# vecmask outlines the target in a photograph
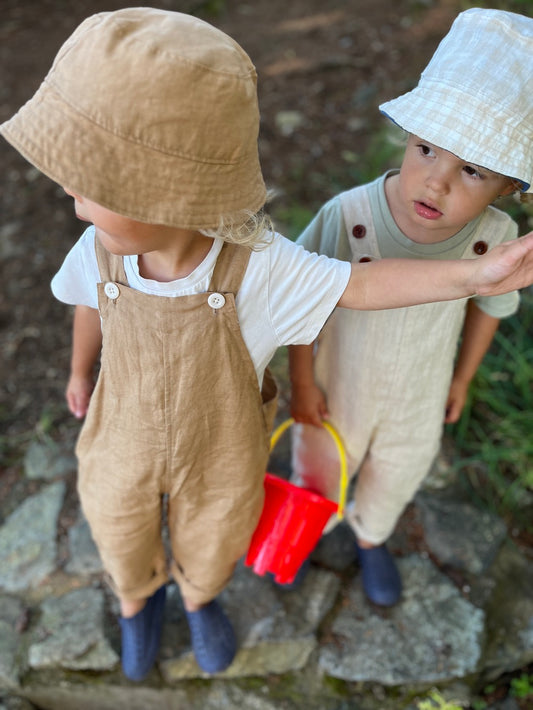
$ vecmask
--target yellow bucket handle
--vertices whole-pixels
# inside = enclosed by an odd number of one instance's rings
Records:
[[[323,421],[322,425],[330,434],[336,446],[337,452],[339,457],[340,465],[339,499],[337,513],[338,519],[343,519],[348,485],[347,462],[345,449],[340,436],[334,427],[328,421]],[[294,418],[288,418],[279,425],[273,432],[271,436],[270,447],[271,452],[283,434],[294,422]]]

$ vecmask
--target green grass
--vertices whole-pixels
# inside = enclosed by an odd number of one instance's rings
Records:
[[[526,513],[533,504],[533,290],[523,290],[521,308],[516,315],[503,321],[493,343],[473,381],[467,404],[461,420],[447,430],[453,440],[459,456],[455,464],[467,477],[477,498],[495,511],[511,519],[520,526],[530,527]]]
[[[463,706],[458,704],[454,701],[447,701],[438,690],[435,689],[430,691],[427,698],[418,702],[417,706],[418,710],[462,710]]]

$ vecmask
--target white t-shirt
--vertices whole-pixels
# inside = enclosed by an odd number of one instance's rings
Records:
[[[351,264],[308,252],[279,234],[275,234],[272,243],[265,248],[251,253],[248,266],[236,299],[237,312],[243,338],[251,357],[260,383],[265,369],[278,347],[291,344],[305,344],[313,342],[346,288],[350,275]],[[53,294],[58,300],[71,305],[83,305],[98,309],[97,283],[101,282],[94,246],[94,227],[91,225],[69,252],[51,284]],[[209,253],[194,271],[185,278],[163,283],[140,277],[136,256],[124,256],[124,267],[130,288],[162,297],[175,297],[207,292],[216,261],[223,244],[222,240],[216,238]]]

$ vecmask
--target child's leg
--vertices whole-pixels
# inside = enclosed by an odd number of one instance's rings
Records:
[[[191,483],[188,490],[189,479],[173,494],[169,495],[168,520],[173,559],[171,570],[180,588],[191,635],[193,650],[200,668],[207,673],[216,673],[225,670],[233,660],[237,649],[237,643],[231,623],[216,598],[232,577],[236,563],[246,552],[261,512],[264,492],[263,483],[265,462],[261,461],[254,471],[250,466],[243,475],[235,464],[228,465],[227,470],[217,472],[211,466],[207,475],[212,476],[212,483],[203,479],[200,486],[194,477],[190,477]]]
[[[148,674],[156,659],[159,649],[166,593],[166,588],[164,584],[150,597],[133,603],[121,601],[121,609],[126,608],[128,613],[133,612],[138,606],[142,607],[130,616],[122,615],[119,621],[122,634],[122,665],[124,673],[131,680],[140,681]]]
[[[402,436],[397,427],[391,437],[395,444],[391,446],[388,432],[378,434],[369,453],[360,468],[354,493],[355,504],[348,509],[347,519],[357,535],[357,551],[362,573],[363,588],[368,598],[378,605],[391,606],[400,600],[402,588],[401,579],[394,560],[386,548],[385,541],[391,534],[400,516],[417,491],[436,454],[435,437],[417,441],[413,435],[405,437],[406,446],[402,446]]]
[[[122,618],[131,618],[143,609],[147,602],[147,598],[143,598],[138,600],[128,600],[119,598]]]
[[[134,495],[135,486],[123,484],[119,478],[108,473],[98,491],[87,489],[85,476],[81,476],[79,489],[83,510],[91,528],[91,532],[98,549],[111,586],[120,601],[121,615],[119,619],[122,635],[122,665],[125,675],[132,680],[143,680],[153,665],[158,653],[165,600],[165,585],[168,580],[165,553],[161,538],[161,497],[157,491],[153,491],[153,495]]]
[[[323,496],[334,500],[338,500],[340,463],[335,443],[326,429],[305,424],[295,424],[292,428],[291,464],[292,472],[291,480],[294,484],[318,493]]]

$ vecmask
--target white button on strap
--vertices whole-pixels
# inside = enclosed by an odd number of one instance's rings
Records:
[[[226,300],[222,294],[218,293],[211,293],[208,298],[208,305],[214,309],[218,309],[222,308],[225,304]]]
[[[118,298],[119,294],[119,288],[115,283],[111,282],[107,282],[104,287],[104,292],[110,299],[114,300]]]

